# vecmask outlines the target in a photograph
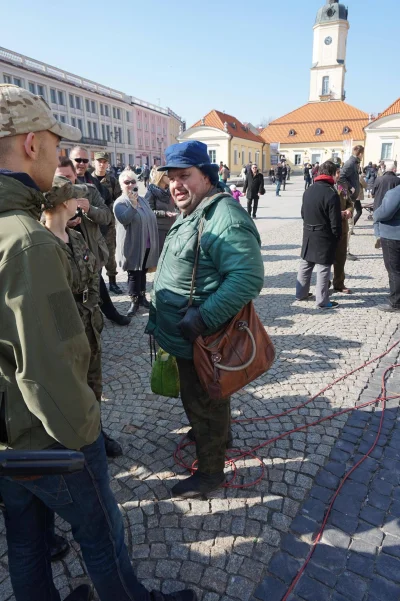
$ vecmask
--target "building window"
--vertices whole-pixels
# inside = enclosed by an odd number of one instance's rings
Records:
[[[69,94],[69,105],[71,108],[75,108],[74,97],[72,94]]]
[[[50,97],[51,101],[53,104],[57,104],[57,101],[56,90],[52,88],[50,88]]]
[[[76,127],[76,119],[75,117],[71,117],[71,125],[75,127]]]
[[[14,85],[15,85],[19,87],[23,87],[22,84],[22,80],[20,78],[14,77],[13,80]]]
[[[250,150],[249,152],[249,163],[253,162],[252,161],[252,154]]]
[[[152,143],[152,148],[155,148],[155,141],[153,138]]]
[[[297,154],[297,152],[294,156],[294,165],[296,166],[301,165],[301,154]]]
[[[81,98],[77,96],[75,98],[75,108],[79,110],[81,110],[82,109]]]
[[[100,113],[103,117],[104,115],[104,108],[102,103],[100,103]]]
[[[108,105],[104,105],[104,112],[105,116],[109,117],[109,107]]]
[[[343,134],[347,134],[350,133],[350,128],[347,126],[346,125],[343,129]]]
[[[89,121],[87,121],[87,125],[88,135],[89,137],[93,137],[92,134],[92,123]]]
[[[79,129],[82,133],[83,134],[84,132],[83,128],[83,124],[82,119],[77,119],[77,125]]]
[[[152,124],[151,129],[152,133],[155,133],[155,126],[156,125]]]
[[[137,124],[137,129],[140,130],[141,130],[141,121],[138,121]]]
[[[4,74],[3,77],[4,83],[8,84],[12,84],[12,80],[11,76]]]
[[[123,143],[123,141],[122,128],[120,127],[118,128],[119,142],[122,143]]]
[[[234,165],[237,165],[238,163],[238,150],[236,149],[234,149]]]
[[[315,135],[320,136],[322,134],[322,130],[321,128],[317,128],[315,132]]]
[[[126,111],[126,121],[129,122],[130,122],[130,115],[129,111]]]
[[[94,114],[96,114],[96,103],[95,101],[91,101],[91,112]]]
[[[31,82],[29,82],[28,85],[29,91],[34,94],[36,94],[36,87],[35,83]]]
[[[98,127],[97,123],[94,122],[93,125],[93,137],[97,139],[98,137]]]
[[[329,76],[324,76],[322,79],[322,95],[328,95],[329,93]]]
[[[85,99],[85,102],[86,112],[90,112],[90,101],[87,99]]]
[[[102,139],[105,140],[106,138],[106,129],[105,124],[101,124],[102,135]]]
[[[114,119],[121,119],[121,115],[120,110],[119,108],[113,107],[113,115]]]
[[[145,126],[145,130],[147,133],[148,129],[148,124],[146,121]]]
[[[44,86],[38,84],[37,87],[37,94],[43,98],[44,99],[46,98],[45,91],[45,90]]]
[[[131,142],[131,132],[128,128],[127,133],[127,142],[130,146]]]
[[[148,147],[149,147],[149,139],[147,136],[145,139],[145,146]]]
[[[256,151],[255,154],[255,162],[258,166],[259,165],[260,159],[260,155],[259,151]]]
[[[208,153],[211,163],[216,163],[216,150],[210,149],[209,148]]]
[[[393,144],[391,143],[382,143],[381,154],[381,160],[390,159],[392,158],[392,148]]]
[[[164,126],[163,130],[163,134],[166,135],[166,129]]]
[[[106,135],[107,141],[111,141],[111,130],[110,125],[107,125],[106,127],[107,133],[107,137]]]
[[[59,121],[59,115],[57,114],[53,114],[54,118],[58,121]]]
[[[58,104],[61,105],[65,105],[64,96],[64,92],[60,91],[58,91]]]
[[[60,116],[60,120],[62,123],[66,123],[66,116],[62,115]]]
[[[138,145],[141,146],[142,146],[142,139],[140,136],[138,139]]]
[[[289,136],[295,136],[296,134],[296,133],[294,129],[290,129],[292,130],[289,130]]]

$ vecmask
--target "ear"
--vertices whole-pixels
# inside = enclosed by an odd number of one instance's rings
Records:
[[[26,137],[23,144],[25,152],[28,157],[33,160],[37,160],[39,152],[40,146],[40,141],[37,133],[29,132]]]

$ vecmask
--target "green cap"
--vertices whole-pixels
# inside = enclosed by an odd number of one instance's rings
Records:
[[[109,161],[110,157],[108,152],[104,151],[94,152],[94,159],[96,160],[101,159]]]
[[[89,193],[87,185],[81,184],[72,184],[70,180],[63,176],[55,176],[53,180],[53,185],[50,191],[46,192],[44,195],[45,200],[43,209],[47,210],[55,208],[58,205],[70,199],[87,198]]]

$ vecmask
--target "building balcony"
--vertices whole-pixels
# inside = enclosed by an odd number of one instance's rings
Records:
[[[82,137],[80,141],[81,145],[82,144],[97,146],[107,146],[107,139],[96,138],[88,137]]]

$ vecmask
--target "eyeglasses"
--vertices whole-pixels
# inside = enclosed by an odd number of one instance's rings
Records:
[[[136,181],[132,180],[126,180],[128,181],[124,181],[124,185],[127,185],[136,184]]]
[[[85,164],[89,163],[89,159],[76,158],[73,159],[76,163],[81,164],[81,163]]]

